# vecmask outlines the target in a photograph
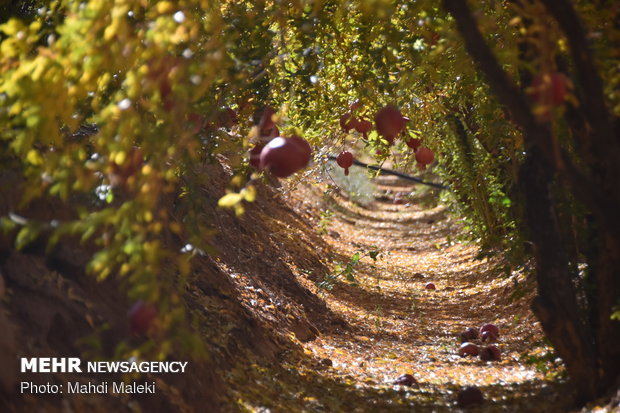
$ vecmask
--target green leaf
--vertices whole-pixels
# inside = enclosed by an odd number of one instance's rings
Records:
[[[41,229],[38,225],[27,225],[20,230],[17,235],[15,242],[15,246],[18,250],[22,249],[32,242],[40,235]]]

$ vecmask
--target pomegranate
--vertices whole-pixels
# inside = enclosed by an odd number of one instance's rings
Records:
[[[412,138],[405,142],[407,146],[413,149],[415,153],[420,146],[421,146],[422,142],[420,139],[414,138]]]
[[[152,304],[141,301],[137,301],[130,309],[127,314],[129,321],[131,334],[140,335],[145,335],[150,329],[154,320],[157,316],[157,308]]]
[[[277,129],[275,124],[273,120],[273,116],[275,112],[270,106],[266,106],[264,110],[258,125],[260,136],[271,136],[274,128]]]
[[[481,326],[479,331],[481,335],[485,332],[488,331],[489,331],[495,335],[497,337],[501,336],[500,335],[499,332],[499,328],[495,325],[491,323],[488,323]]]
[[[218,112],[217,119],[217,124],[219,127],[223,127],[227,129],[231,128],[238,123],[238,118],[237,114],[234,110],[229,107],[224,107]]]
[[[547,105],[558,106],[563,104],[565,100],[569,83],[568,79],[564,74],[556,72],[552,72],[550,73],[540,74],[534,77],[531,85],[529,94],[531,99],[535,102],[540,104]]]
[[[259,169],[260,163],[260,158],[261,152],[265,145],[259,143],[249,151],[249,164],[254,167],[254,168]]]
[[[186,115],[186,119],[188,123],[189,129],[192,133],[196,133],[200,132],[205,125],[205,120],[204,116],[194,112],[193,112]]]
[[[368,120],[359,120],[355,126],[355,128],[357,132],[365,134],[371,131],[372,127],[372,122]]]
[[[346,151],[344,151],[338,155],[337,159],[337,163],[340,167],[344,169],[344,172],[345,176],[349,176],[349,168],[352,166],[353,162],[353,156],[350,152]]]
[[[137,147],[132,147],[126,154],[123,164],[119,164],[115,161],[110,162],[110,171],[108,175],[111,186],[115,187],[124,186],[127,184],[128,179],[137,174],[141,169],[144,163],[144,156],[141,148]]]
[[[400,376],[392,383],[396,385],[412,386],[416,384],[417,384],[417,380],[410,374],[404,374]]]
[[[479,354],[479,349],[477,345],[473,343],[469,342],[466,342],[460,345],[458,353],[460,357],[466,357],[467,355],[476,356]]]
[[[486,361],[500,361],[501,359],[501,354],[499,348],[495,345],[491,344],[491,345],[485,347],[481,349],[480,348],[479,355],[481,360]]]
[[[493,332],[489,331],[484,331],[481,335],[481,340],[484,342],[493,342],[497,341],[497,337]]]
[[[339,121],[340,125],[344,130],[345,132],[349,132],[349,130],[356,128],[358,124],[358,120],[349,113],[345,113],[345,114],[341,116]]]
[[[401,113],[399,109],[394,106],[389,105],[379,110],[375,117],[375,122],[378,133],[390,142],[391,144],[397,135],[404,130],[407,120]]]
[[[355,101],[349,105],[349,108],[352,113],[360,108],[361,108],[362,104],[360,100],[357,100]]]
[[[469,327],[460,334],[461,340],[463,342],[467,342],[471,340],[474,340],[478,338],[478,330],[472,327]]]
[[[467,407],[471,405],[482,404],[484,401],[484,397],[482,393],[478,388],[474,386],[469,386],[471,387],[466,387],[458,392],[457,398],[457,402],[459,407]]]
[[[274,175],[281,178],[289,176],[306,166],[310,160],[312,151],[308,143],[302,137],[294,136],[289,138],[277,137],[267,143],[261,152],[259,165],[260,169],[268,170]]]
[[[428,165],[432,163],[434,159],[434,155],[433,151],[428,148],[424,147],[419,147],[416,151],[415,157],[417,162],[424,165]]]

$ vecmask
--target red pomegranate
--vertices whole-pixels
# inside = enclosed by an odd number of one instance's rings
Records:
[[[198,133],[204,127],[206,123],[205,121],[205,117],[197,113],[193,112],[192,112],[186,115],[186,121],[188,122],[189,130],[193,133]]]
[[[358,121],[355,127],[356,131],[360,133],[366,134],[372,130],[372,122],[368,120],[361,120],[359,121]]]
[[[457,397],[457,403],[459,407],[467,407],[473,405],[482,404],[484,401],[484,397],[481,391],[475,386],[470,386],[472,387],[467,387],[459,391]]]
[[[460,345],[458,353],[460,357],[465,357],[469,355],[473,356],[477,356],[479,353],[479,349],[477,345],[473,343],[469,342],[464,343]]]
[[[490,332],[497,337],[501,336],[500,335],[499,332],[499,328],[494,324],[490,323],[488,323],[481,326],[479,331],[481,335],[485,332],[488,331]]]
[[[258,125],[259,131],[260,136],[271,136],[274,128],[278,129],[277,128],[273,120],[273,116],[276,112],[270,106],[266,106],[264,110]]]
[[[489,331],[484,331],[481,335],[481,340],[484,342],[495,342],[497,341],[497,337],[493,332]]]
[[[358,119],[354,117],[349,113],[348,112],[341,116],[339,121],[340,125],[344,130],[345,132],[349,132],[349,130],[356,128],[358,124]]]
[[[157,316],[157,308],[152,304],[141,301],[137,301],[130,309],[127,315],[130,325],[130,331],[135,335],[143,335],[147,334],[151,327],[153,322]]]
[[[412,386],[416,384],[417,384],[417,380],[410,374],[404,374],[400,376],[393,382],[396,385]]]
[[[434,159],[434,155],[433,151],[428,148],[424,147],[419,147],[416,151],[415,157],[417,162],[424,165],[428,165],[432,163]]]
[[[351,112],[358,110],[360,107],[361,109],[362,104],[360,100],[357,100],[355,101],[349,105],[349,108]]]
[[[338,156],[336,161],[338,165],[344,169],[344,172],[345,176],[349,176],[349,172],[348,168],[352,167],[353,161],[353,156],[350,152],[346,151],[342,151]]]
[[[540,104],[547,105],[558,106],[564,103],[566,96],[569,82],[567,77],[562,73],[552,72],[550,73],[540,74],[534,77],[531,85],[529,94],[532,100]]]
[[[463,342],[467,342],[471,340],[477,339],[479,335],[478,334],[478,330],[472,327],[468,327],[467,329],[463,331],[460,335],[462,343]]]
[[[310,160],[312,152],[309,143],[299,136],[294,136],[289,138],[277,137],[268,142],[261,152],[259,165],[260,169],[268,170],[274,175],[281,178],[289,176],[306,166]]]
[[[389,105],[379,110],[375,117],[375,122],[378,133],[390,142],[391,144],[397,135],[404,130],[407,120],[395,106]]]
[[[422,142],[420,139],[414,138],[412,138],[405,142],[407,146],[411,148],[415,152],[421,146]]]
[[[224,107],[218,112],[217,117],[217,125],[224,128],[229,129],[233,127],[234,125],[238,124],[238,116],[236,112],[229,107]]]
[[[486,361],[500,361],[501,359],[501,354],[499,348],[495,345],[491,344],[491,345],[485,347],[481,349],[480,348],[479,355],[481,360]]]
[[[254,168],[259,169],[260,163],[260,158],[261,152],[265,145],[259,143],[249,151],[249,164],[254,167]]]

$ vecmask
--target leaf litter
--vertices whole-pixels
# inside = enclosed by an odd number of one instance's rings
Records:
[[[338,270],[354,260],[350,277],[331,277],[329,289],[320,286],[316,273],[311,277],[301,268],[293,268],[301,284],[322,298],[331,311],[346,323],[320,333],[316,339],[302,343],[291,337],[299,347],[284,354],[279,365],[240,367],[232,382],[240,383],[238,405],[248,411],[327,411],[331,412],[422,411],[455,411],[457,391],[466,386],[477,386],[482,390],[486,402],[470,411],[558,412],[571,410],[563,367],[556,359],[529,307],[535,286],[525,271],[514,271],[508,277],[501,272],[504,264],[501,254],[479,259],[480,250],[474,243],[454,242],[462,226],[442,206],[428,201],[428,193],[389,177],[378,177],[379,188],[388,193],[413,193],[408,204],[395,204],[389,195],[364,206],[358,205],[336,190],[326,199],[323,187],[299,186],[288,195],[288,202],[309,219],[318,221],[322,210],[330,208],[329,228],[322,237],[330,266]],[[478,328],[485,323],[494,323],[500,328],[499,346],[502,361],[483,361],[476,357],[459,357],[460,333],[468,327]],[[416,381],[411,385],[398,385],[393,382],[403,375],[411,375]],[[516,284],[525,292],[517,299],[513,298]],[[428,281],[435,283],[437,290],[425,290]],[[365,251],[381,251],[374,258]]]

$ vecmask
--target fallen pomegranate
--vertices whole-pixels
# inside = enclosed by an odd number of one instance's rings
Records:
[[[297,136],[293,136],[289,138],[277,137],[268,142],[262,150],[260,156],[259,169],[268,170],[274,175],[281,178],[287,177],[300,170],[306,167],[311,157],[311,148],[307,141]]]
[[[434,283],[430,282],[425,285],[425,289],[430,290],[436,290],[436,287]]]
[[[415,156],[416,160],[419,164],[428,165],[432,163],[434,159],[434,155],[433,151],[428,148],[424,147],[419,147],[416,151]]]
[[[473,343],[469,342],[466,342],[460,345],[458,352],[459,356],[464,357],[469,356],[467,355],[476,356],[479,354],[479,349],[477,345]]]
[[[467,406],[482,404],[484,401],[484,397],[482,393],[478,388],[474,386],[469,386],[471,387],[466,387],[458,392],[457,398],[457,402],[459,407],[469,407]]]
[[[491,345],[484,347],[479,350],[479,355],[481,360],[486,361],[500,361],[501,359],[501,354],[499,348],[495,345],[491,344]]]
[[[375,121],[377,132],[392,144],[397,135],[404,130],[408,119],[403,116],[397,107],[389,105],[379,110],[375,117]]]
[[[496,342],[498,338],[492,331],[484,331],[481,335],[481,339],[483,342],[487,342],[491,343],[492,342]]]
[[[494,324],[490,323],[488,323],[481,326],[479,331],[481,336],[484,332],[488,331],[495,335],[496,337],[500,336],[499,332],[499,328]]]
[[[412,386],[416,384],[417,384],[417,380],[410,374],[404,374],[400,376],[392,383],[396,385]]]
[[[353,162],[353,156],[350,152],[346,151],[342,151],[338,156],[336,161],[339,166],[344,169],[344,175],[347,176],[349,175],[349,168],[352,166]]]
[[[131,333],[135,335],[145,335],[150,329],[157,316],[157,308],[152,304],[141,301],[137,301],[129,310],[127,316],[129,320]]]
[[[460,337],[462,342],[466,342],[477,339],[479,335],[478,330],[472,327],[467,327],[460,335]]]

